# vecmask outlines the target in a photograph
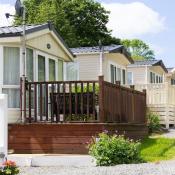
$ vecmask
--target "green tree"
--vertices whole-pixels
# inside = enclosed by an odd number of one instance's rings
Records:
[[[145,60],[154,59],[155,55],[154,56],[154,51],[150,49],[149,45],[148,45],[142,41],[138,39],[128,40],[127,38],[126,40],[122,40],[121,43],[127,48],[128,52],[130,52],[131,55],[134,60]]]
[[[26,21],[29,24],[34,24],[43,23],[49,21],[53,23],[56,29],[61,35],[69,46],[69,47],[88,46],[98,45],[98,41],[101,40],[104,45],[112,44],[120,44],[120,40],[116,38],[111,36],[111,32],[107,29],[106,25],[109,19],[108,14],[110,13],[103,8],[101,4],[92,0],[25,0],[24,2],[27,10]],[[15,24],[20,24],[22,21],[18,18],[15,19]]]

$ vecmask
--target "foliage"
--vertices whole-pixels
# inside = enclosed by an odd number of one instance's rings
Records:
[[[88,92],[87,88],[87,84],[86,86],[83,86],[83,90],[80,85],[79,86],[78,84],[76,89],[74,85],[72,88],[72,93],[76,93],[75,92],[79,93],[83,92],[84,93]],[[96,94],[99,93],[99,85],[97,84],[95,84],[95,92]],[[93,92],[93,88],[94,88],[92,84],[89,84],[89,92]]]
[[[3,166],[0,170],[0,175],[15,175],[19,174],[19,170],[18,167],[17,167],[15,162],[8,160],[10,161],[6,161],[3,165]]]
[[[105,8],[101,6],[101,4],[93,0],[26,0],[24,1],[27,11],[26,18],[27,24],[34,24],[43,23],[49,21],[53,23],[56,29],[62,36],[69,47],[88,46],[93,46],[98,45],[100,39],[104,45],[113,44],[120,44],[120,40],[116,38],[111,36],[111,32],[107,29],[106,25],[109,19],[109,12],[105,10]],[[15,24],[21,24],[21,19],[17,18],[15,20]]]
[[[150,49],[149,45],[148,45],[142,41],[138,39],[128,40],[127,38],[126,40],[122,40],[121,43],[127,48],[128,52],[130,52],[133,59],[136,60],[147,60],[154,59],[155,55],[154,56],[154,51]]]
[[[148,125],[149,131],[150,133],[154,132],[159,131],[161,127],[160,123],[160,119],[158,118],[160,118],[157,114],[150,112],[148,112],[147,117],[148,121]]]
[[[106,133],[100,133],[97,141],[94,137],[93,140],[93,141],[89,146],[89,152],[96,160],[96,164],[99,166],[109,166],[111,165],[122,164],[137,163],[142,162],[142,161],[139,155],[139,150],[138,148],[140,144],[139,142],[135,142],[131,140],[127,139],[124,138],[124,136],[118,135],[110,135]]]
[[[147,138],[143,140],[140,146],[140,154],[142,158],[145,161],[149,161],[153,162],[157,161],[166,160],[174,159],[175,157],[175,139],[165,138]]]

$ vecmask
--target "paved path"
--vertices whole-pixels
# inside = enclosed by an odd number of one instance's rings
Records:
[[[74,165],[75,166],[67,166],[47,167],[25,167],[21,168],[21,172],[20,175],[175,175],[175,161],[164,161],[166,162],[162,162],[155,164],[156,163],[151,163],[132,165],[121,165],[110,167],[98,167],[88,166],[86,167]]]
[[[170,130],[166,133],[162,134],[163,137],[171,138],[175,138],[175,128],[170,128],[172,129],[168,129]]]

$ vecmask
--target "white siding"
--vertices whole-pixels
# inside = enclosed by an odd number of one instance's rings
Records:
[[[128,70],[126,71],[131,72],[133,73],[133,84],[146,84],[146,67],[138,67],[134,68],[128,67]]]
[[[99,55],[77,55],[77,61],[79,64],[79,79],[82,80],[98,80],[99,70]]]

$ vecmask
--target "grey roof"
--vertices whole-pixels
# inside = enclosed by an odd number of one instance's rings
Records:
[[[74,56],[72,52],[62,38],[59,34],[55,29],[53,25],[49,22],[48,23],[32,25],[26,25],[26,34],[28,34],[42,30],[46,29],[48,28],[49,30],[54,32],[55,34],[63,44],[72,56]],[[4,27],[0,27],[0,38],[9,37],[23,36],[22,35],[23,31],[23,27],[21,26],[6,26]]]
[[[103,46],[103,52],[112,53],[121,53],[125,55],[131,64],[132,62],[133,64],[133,61],[130,55],[127,51],[123,45],[110,45],[108,46]],[[85,47],[71,48],[71,52],[72,50],[73,54],[77,55],[75,54],[87,54],[96,53],[100,53],[100,47],[98,46],[94,46],[92,47]]]
[[[129,65],[128,66],[128,67],[143,66],[161,66],[164,70],[165,72],[169,72],[168,71],[164,64],[162,60],[144,60],[140,61],[134,61],[134,63]]]
[[[167,72],[170,72],[175,68],[165,68],[169,71]]]
[[[18,36],[22,36],[23,28],[22,24],[21,26],[10,26],[0,27],[0,37],[7,37]],[[26,34],[34,32],[40,30],[47,28],[48,28],[48,23],[44,23],[46,24],[31,25],[26,25]]]

